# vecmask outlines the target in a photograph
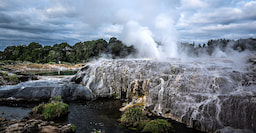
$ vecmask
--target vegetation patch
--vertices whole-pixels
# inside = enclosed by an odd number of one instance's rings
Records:
[[[142,122],[150,121],[149,120],[146,116],[141,107],[131,107],[133,108],[129,108],[122,114],[124,115],[122,115],[120,120],[122,125],[130,127],[130,126],[135,127],[137,126]]]
[[[7,79],[8,78],[8,74],[5,72],[0,72],[0,76],[1,76],[5,79]]]
[[[160,119],[152,120],[148,117],[147,117],[145,112],[143,110],[141,106],[136,106],[138,107],[131,107],[125,110],[120,120],[122,125],[134,130],[135,129],[144,132],[161,133],[165,133],[172,130],[169,130],[172,128],[171,123],[163,119]]]
[[[76,131],[76,127],[73,123],[72,125],[72,132],[75,132]]]
[[[62,102],[61,97],[62,96],[57,96],[59,97],[52,97],[49,102],[50,103],[45,104],[41,104],[33,108],[32,113],[38,114],[43,116],[46,120],[52,120],[68,113],[68,104]]]
[[[17,75],[13,75],[9,76],[9,81],[15,82],[19,82]]]
[[[154,120],[149,121],[151,122],[146,123],[146,124],[143,130],[142,131],[142,132],[146,132],[159,133],[168,133],[169,129],[172,127],[170,123],[167,121],[163,119],[158,119]]]
[[[17,75],[8,75],[8,73],[6,72],[0,72],[0,77],[3,77],[1,78],[5,80],[6,81],[10,83],[8,84],[16,84],[20,81],[19,80]]]

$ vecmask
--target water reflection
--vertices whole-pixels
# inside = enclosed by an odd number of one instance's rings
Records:
[[[100,101],[84,103],[69,103],[69,108],[70,112],[67,119],[66,123],[71,123],[75,125],[76,125],[78,133],[83,132],[91,132],[97,130],[97,131],[101,131],[105,133],[138,133],[135,131],[129,130],[120,126],[118,121],[116,120],[120,118],[121,112],[119,112],[119,107],[121,106],[121,102],[117,101],[104,101]]]

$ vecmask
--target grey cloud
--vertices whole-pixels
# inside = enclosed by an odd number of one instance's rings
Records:
[[[232,33],[236,37],[239,35],[243,36],[255,35],[255,28],[251,25],[255,24],[256,14],[254,10],[256,7],[256,1],[245,1],[235,0],[229,1],[217,0],[213,1],[207,0],[170,0],[166,1],[150,0],[131,0],[127,1],[113,0],[75,0],[39,0],[35,1],[31,0],[10,0],[6,1],[0,1],[0,32],[1,39],[9,40],[14,40],[17,38],[24,38],[27,40],[48,40],[64,40],[68,41],[75,40],[82,41],[102,38],[107,39],[112,36],[116,36],[124,39],[126,28],[130,21],[135,21],[139,25],[141,29],[145,28],[149,32],[151,32],[154,39],[158,39],[169,38],[166,36],[172,36],[177,37],[177,41],[192,41],[196,40],[201,41],[216,38],[220,38],[224,36],[228,37],[232,37]],[[167,22],[156,22],[165,20]],[[159,25],[164,25],[161,29]]]
[[[205,7],[201,6],[200,8],[196,8],[192,10],[190,9],[179,9],[182,15],[177,25],[178,32],[179,30],[181,35],[180,40],[185,40],[189,39],[196,40],[192,38],[197,38],[197,40],[203,40],[207,41],[209,39],[216,39],[226,37],[230,39],[237,39],[245,37],[252,37],[252,35],[255,35],[255,26],[256,21],[255,17],[256,13],[252,10],[256,8],[256,1],[238,1],[240,0],[228,1],[217,0],[215,1],[205,1],[201,0],[201,2],[206,2]]]
[[[14,19],[10,16],[3,13],[0,13],[0,23],[10,23],[14,21]]]

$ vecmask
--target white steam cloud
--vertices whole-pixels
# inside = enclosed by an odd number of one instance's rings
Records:
[[[171,57],[177,57],[177,45],[178,35],[175,28],[176,23],[179,19],[179,15],[176,11],[175,7],[181,2],[177,0],[173,0],[172,2],[165,1],[149,0],[136,1],[132,0],[131,1],[122,3],[115,1],[115,5],[122,5],[121,7],[117,7],[113,9],[113,18],[109,20],[111,20],[112,25],[118,25],[118,27],[122,27],[120,32],[118,33],[119,39],[127,45],[133,45],[138,51],[137,58],[153,58],[161,60]]]
[[[158,48],[156,43],[153,38],[153,34],[152,33],[148,27],[144,27],[138,24],[137,22],[133,21],[129,21],[124,28],[123,35],[122,33],[121,39],[127,44],[134,45],[135,47],[138,51],[138,57],[142,57],[143,58],[147,57],[154,58],[160,58],[160,53],[159,48]]]
[[[157,17],[154,25],[154,29],[150,29],[149,27],[140,25],[138,22],[134,21],[129,21],[125,26],[121,35],[121,40],[125,43],[129,45],[134,45],[137,50],[138,50],[138,55],[136,55],[140,58],[155,58],[161,60],[161,59],[165,59],[171,57],[176,57],[177,53],[177,48],[176,43],[177,33],[176,35],[172,26],[169,19],[165,18],[162,18],[165,16],[160,16],[158,17]],[[161,44],[156,44],[159,43]]]

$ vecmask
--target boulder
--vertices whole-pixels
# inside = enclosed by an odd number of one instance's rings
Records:
[[[0,86],[0,101],[10,100],[25,101],[23,100],[32,101],[47,100],[51,98],[52,96],[56,96],[60,95],[64,101],[85,100],[93,100],[94,96],[90,90],[84,86],[77,84],[64,81],[43,81],[40,80],[36,81],[31,81],[25,82],[15,85]]]

